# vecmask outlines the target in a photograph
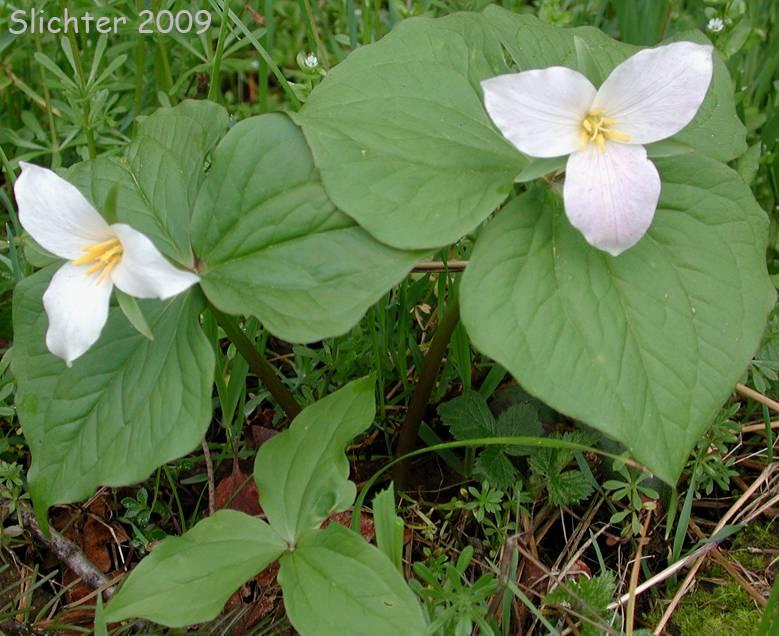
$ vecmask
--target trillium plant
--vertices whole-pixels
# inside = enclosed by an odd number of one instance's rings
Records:
[[[226,397],[234,388],[214,360],[227,337],[292,425],[261,447],[253,471],[265,519],[222,510],[156,548],[126,580],[105,609],[110,621],[141,617],[176,627],[214,618],[234,589],[276,561],[289,619],[301,635],[422,634],[434,624],[401,576],[398,542],[381,535],[377,547],[338,524],[322,527],[329,515],[355,506],[356,490],[343,449],[375,421],[375,378],[360,379],[301,410],[279,373],[261,356],[267,334],[290,343],[309,343],[345,334],[423,258],[457,255],[468,264],[438,296],[446,309],[418,383],[429,393],[448,339],[461,320],[458,341],[495,362],[530,394],[559,413],[603,433],[655,476],[671,485],[755,354],[775,294],[764,264],[768,222],[742,178],[726,164],[745,152],[745,130],[737,115],[728,70],[703,34],[691,31],[653,48],[638,49],[590,28],[562,29],[492,6],[482,12],[403,20],[386,38],[356,50],[325,74],[298,112],[266,114],[234,122],[216,103],[188,100],[140,120],[126,149],[57,171],[23,163],[15,188],[27,259],[39,269],[15,287],[13,368],[20,421],[32,452],[29,487],[36,514],[45,528],[49,506],[88,499],[99,487],[134,484],[202,443],[217,402],[226,421],[237,411]],[[401,431],[401,451],[412,446],[428,399],[419,387]]]

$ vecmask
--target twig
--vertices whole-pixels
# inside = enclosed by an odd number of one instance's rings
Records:
[[[654,633],[658,635],[662,633],[676,608],[684,595],[688,590],[694,578],[704,561],[707,552],[716,547],[717,543],[712,541],[701,548],[710,548],[696,559],[663,615],[655,629]],[[778,465],[772,464],[767,466],[751,485],[724,515],[716,525],[711,536],[715,536],[730,520],[752,497],[757,490],[771,475]]]
[[[510,568],[517,545],[520,534],[516,534],[509,537],[504,544],[500,561],[497,587],[490,604],[485,619],[488,621],[493,618],[497,618],[497,613],[500,608],[501,602],[511,576]]]
[[[105,598],[109,598],[115,592],[115,587],[111,585],[111,580],[91,562],[76,544],[64,537],[54,529],[50,528],[50,538],[43,533],[32,510],[26,507],[19,507],[18,515],[21,525],[30,531],[33,536],[50,550],[90,587],[96,590],[102,590]]]
[[[634,594],[637,596],[666,580],[692,563],[702,559],[713,549],[717,546],[717,542],[710,541],[691,553],[686,557],[670,565],[637,587]],[[720,522],[712,533],[712,537],[725,526],[732,516],[743,506],[743,502],[750,498],[754,493],[766,480],[774,469],[774,465],[769,465],[743,495],[733,505]],[[630,599],[627,593],[609,605],[607,609],[612,610],[624,605]],[[748,519],[754,518],[758,514],[751,514]],[[763,510],[759,508],[758,513]]]
[[[420,261],[412,269],[413,272],[428,272],[432,273],[455,272],[460,272],[464,271],[468,263],[466,260],[449,260],[447,261]]]
[[[741,433],[765,433],[766,429],[765,423],[754,424],[744,425],[741,429]],[[771,421],[769,426],[773,429],[779,429],[779,421]]]
[[[735,388],[736,392],[744,397],[751,399],[767,407],[775,412],[779,413],[779,402],[776,401],[743,384],[737,384]]]
[[[630,578],[629,591],[629,596],[626,611],[627,624],[626,625],[626,636],[633,636],[634,630],[635,610],[636,588],[637,588],[643,549],[648,542],[647,537],[648,527],[652,517],[653,509],[649,508],[647,512],[643,525],[642,525]]]
[[[209,448],[206,440],[202,439],[202,449],[204,454],[207,476],[208,498],[208,502],[209,516],[213,516],[215,511],[215,496],[214,473],[212,460]]]
[[[767,601],[763,595],[748,581],[747,581],[730,561],[718,548],[711,551],[711,557],[727,571],[733,578],[753,599],[757,603],[762,607],[767,606]],[[707,537],[691,517],[689,520],[689,526],[697,537],[701,540]]]

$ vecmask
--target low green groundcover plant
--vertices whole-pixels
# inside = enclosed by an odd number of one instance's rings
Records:
[[[506,368],[530,395],[612,437],[659,478],[671,484],[755,353],[774,294],[764,260],[768,221],[740,176],[725,164],[745,152],[745,129],[737,117],[730,79],[723,61],[699,32],[684,33],[652,50],[623,44],[592,28],[562,29],[492,6],[479,13],[405,20],[383,40],[355,51],[315,88],[299,113],[254,116],[231,126],[224,108],[208,101],[187,101],[144,118],[123,155],[102,156],[58,174],[26,163],[16,185],[20,221],[34,240],[25,249],[40,270],[17,285],[14,298],[14,353],[18,414],[33,455],[28,484],[37,515],[45,526],[49,506],[88,498],[99,485],[122,486],[145,479],[155,468],[194,449],[211,422],[215,355],[204,329],[217,323],[241,349],[240,318],[255,317],[275,337],[301,344],[345,333],[422,258],[471,234],[476,242],[459,293],[463,324],[474,346]],[[220,511],[178,538],[169,538],[135,569],[105,610],[109,621],[141,616],[175,627],[212,618],[235,588],[278,559],[286,610],[302,634],[424,634],[427,618],[397,569],[397,551],[380,551],[340,525],[319,526],[330,513],[352,506],[356,494],[342,449],[374,420],[373,380],[359,380],[308,408],[257,453],[255,476],[267,522],[235,512]],[[505,445],[480,456],[481,473],[514,477]],[[538,429],[537,423],[493,418],[481,404],[483,433]],[[297,412],[275,375],[253,360],[264,382],[291,416]],[[450,408],[454,435],[469,439]]]

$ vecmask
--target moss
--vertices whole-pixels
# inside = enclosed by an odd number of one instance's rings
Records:
[[[758,571],[763,571],[777,554],[771,552],[779,549],[779,526],[775,519],[765,524],[752,524],[736,535],[728,554],[733,558],[739,561],[745,568]],[[749,548],[767,551],[765,552],[750,552]]]
[[[756,607],[750,596],[736,582],[731,582],[728,574],[719,566],[712,564],[706,571],[705,576],[730,581],[722,585],[702,584],[693,592],[685,596],[671,619],[668,633],[680,636],[699,636],[704,633],[720,636],[753,636],[762,617],[762,611]],[[762,572],[776,555],[773,550],[779,549],[779,525],[773,521],[766,524],[753,524],[737,534],[727,552],[730,557],[739,561],[745,568]],[[657,604],[653,610],[645,616],[646,623],[655,626],[665,608],[666,604]],[[766,552],[749,552],[750,547]],[[666,598],[672,598],[674,590]]]

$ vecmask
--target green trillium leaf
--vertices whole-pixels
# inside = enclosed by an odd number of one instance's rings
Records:
[[[326,190],[336,205],[382,242],[404,249],[431,248],[449,244],[478,226],[510,193],[513,180],[527,162],[496,130],[483,108],[479,80],[507,71],[502,51],[485,18],[478,14],[457,14],[439,19],[416,18],[404,21],[380,42],[359,49],[331,71],[295,118],[302,126],[319,167]]]
[[[125,223],[148,236],[166,256],[188,267],[194,262],[190,245],[190,218],[194,209],[196,197],[205,176],[204,163],[207,156],[227,127],[228,115],[222,107],[212,102],[186,100],[175,107],[160,109],[142,121],[125,157],[103,157],[73,166],[66,177],[78,187],[97,209],[105,214],[106,204],[113,201],[116,218],[108,221]]]
[[[192,242],[202,266],[202,288],[211,302],[226,313],[256,315],[272,333],[289,341],[307,342],[342,334],[352,327],[372,304],[408,273],[422,253],[396,250],[379,243],[333,205],[321,185],[311,154],[298,127],[282,114],[272,114],[248,119],[233,127],[215,151],[211,168],[199,195],[193,219]]]
[[[289,429],[275,436],[261,446],[255,460],[254,475],[260,494],[261,504],[271,525],[288,544],[294,545],[300,536],[316,527],[332,513],[344,510],[354,503],[357,488],[349,479],[349,463],[343,450],[351,440],[370,426],[375,416],[374,377],[370,376],[353,382],[304,409],[294,420]]]
[[[16,401],[21,424],[32,453],[32,465],[28,475],[30,490],[38,516],[44,523],[48,506],[85,499],[100,485],[121,486],[144,480],[157,466],[189,452],[200,442],[211,418],[211,389],[214,367],[214,353],[197,320],[204,303],[201,294],[196,288],[165,302],[150,300],[137,302],[155,339],[150,340],[136,330],[118,308],[113,308],[99,341],[70,367],[47,351],[45,337],[48,321],[42,305],[42,295],[57,267],[53,265],[24,280],[16,287],[13,304],[15,336],[12,369],[18,383]]]
[[[435,20],[423,18],[404,21],[380,42],[358,49],[328,74],[295,118],[302,126],[322,175],[324,186],[334,203],[382,242],[402,248],[428,248],[447,245],[476,228],[510,193],[512,182],[532,180],[559,168],[560,160],[542,160],[531,163],[498,133],[484,110],[480,81],[500,74],[560,65],[580,70],[599,86],[615,66],[640,49],[624,44],[591,27],[567,29],[546,24],[536,18],[491,6],[482,13],[462,13]],[[706,98],[694,120],[676,136],[647,147],[650,157],[696,152],[725,162],[745,152],[745,130],[736,113],[731,81],[724,63],[715,53],[714,75]],[[709,43],[700,32],[688,32],[674,38]]]
[[[217,616],[230,596],[238,587],[261,571],[284,552],[286,545],[265,521],[232,510],[221,510],[200,522],[180,537],[169,537],[157,546],[131,573],[106,607],[106,619],[111,622],[140,617],[171,627],[179,627],[210,620]]]
[[[531,15],[518,14],[494,5],[485,9],[484,13],[510,59],[511,73],[552,66],[564,66],[573,68],[586,75],[598,87],[616,66],[642,48],[617,41],[594,27],[561,28],[548,24]],[[713,78],[706,98],[692,122],[669,140],[660,141],[657,153],[653,152],[654,143],[646,147],[651,157],[669,153],[671,140],[679,151],[683,148],[726,162],[746,151],[745,130],[736,113],[732,82],[725,64],[720,55],[715,52]],[[701,32],[691,31],[677,34],[664,43],[685,40],[703,44],[711,44]]]
[[[341,636],[345,634],[369,634],[373,636],[419,636],[428,633],[422,611],[416,597],[387,556],[374,546],[370,545],[359,535],[333,522],[324,530],[311,533],[300,541],[293,552],[287,553],[281,558],[278,579],[284,594],[284,603],[290,620],[297,631],[304,635],[329,636]]]
[[[719,162],[696,154],[655,160],[664,183],[658,210],[648,234],[634,247],[615,258],[590,247],[566,219],[559,195],[540,185],[506,206],[481,234],[461,284],[462,319],[475,346],[507,368],[526,390],[561,412],[589,424],[623,443],[637,459],[668,483],[675,482],[688,455],[738,380],[758,346],[768,312],[776,299],[764,261],[768,221],[739,175]]]

